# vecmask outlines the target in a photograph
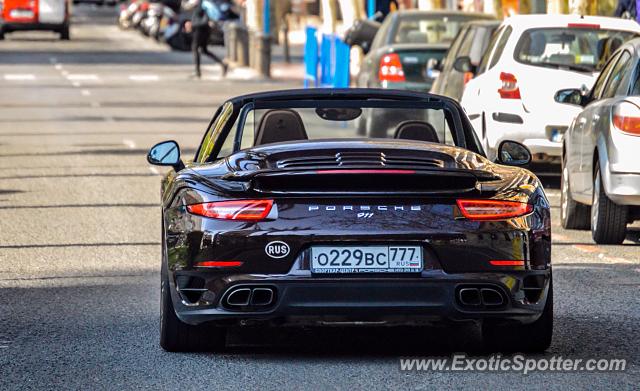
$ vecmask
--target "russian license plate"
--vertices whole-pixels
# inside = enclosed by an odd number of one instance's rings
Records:
[[[392,273],[421,272],[423,268],[422,248],[418,246],[313,246],[311,250],[311,273]]]

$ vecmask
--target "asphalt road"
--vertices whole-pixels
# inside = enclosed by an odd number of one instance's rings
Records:
[[[223,354],[169,354],[158,347],[160,231],[159,200],[159,171],[146,165],[145,154],[150,145],[165,139],[176,139],[191,155],[218,104],[231,95],[265,89],[290,87],[287,83],[220,79],[217,66],[206,66],[202,82],[187,79],[191,70],[189,53],[173,53],[133,32],[118,31],[111,10],[77,7],[71,42],[62,42],[49,32],[13,34],[0,44],[0,389],[127,389],[131,388],[286,389],[383,389],[480,388],[487,389],[537,388],[560,389],[583,388],[637,389],[640,378],[640,263],[639,230],[632,230],[623,246],[595,246],[588,232],[564,231],[559,225],[559,194],[557,177],[544,180],[554,207],[553,243],[556,321],[553,343],[546,356],[561,355],[566,358],[627,358],[629,367],[625,373],[492,373],[400,372],[399,356],[438,356],[471,349],[477,345],[477,332],[472,329],[424,329],[418,332],[344,330],[285,332],[249,329],[235,330],[229,338],[230,350]]]

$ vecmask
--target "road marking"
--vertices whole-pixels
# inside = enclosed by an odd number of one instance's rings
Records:
[[[141,74],[137,75],[129,75],[129,79],[133,81],[142,82],[158,81],[159,80],[159,76],[158,75],[150,74]]]
[[[593,245],[583,245],[577,244],[579,245],[573,245],[574,248],[580,251],[590,253],[598,253],[601,251],[600,250],[597,246]]]
[[[81,83],[77,81],[73,81],[72,84],[73,87],[80,87],[81,85]]]
[[[160,173],[156,167],[150,166],[149,169],[154,175],[160,175]]]
[[[55,64],[54,68],[57,70],[59,70],[59,71],[63,69],[63,68],[62,64]]]
[[[136,147],[136,143],[132,140],[128,139],[123,139],[122,141],[124,145],[126,145],[128,148],[133,149]]]
[[[69,75],[69,72],[65,70],[63,70],[62,69],[61,74],[66,77],[67,76]]]
[[[68,80],[75,81],[98,81],[99,79],[97,75],[93,74],[67,74],[66,77]]]
[[[5,74],[3,79],[10,81],[31,81],[35,80],[35,75],[31,74]]]
[[[91,95],[90,91],[87,89],[83,89],[82,88],[81,93],[83,96],[87,96]]]

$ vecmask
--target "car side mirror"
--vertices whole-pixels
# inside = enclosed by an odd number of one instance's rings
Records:
[[[474,73],[475,75],[476,70],[476,66],[473,65],[469,56],[462,56],[457,58],[454,62],[453,67],[456,71],[463,73],[469,73],[467,72]]]
[[[497,162],[501,164],[512,166],[527,166],[531,161],[532,157],[531,153],[527,147],[519,142],[509,140],[505,140],[500,143],[498,149]]]
[[[158,143],[151,148],[147,156],[147,160],[150,164],[160,166],[172,166],[176,172],[181,170],[185,167],[180,157],[180,148],[176,141],[171,140]]]
[[[586,101],[586,96],[588,92],[584,89],[563,89],[556,92],[554,96],[554,100],[559,103],[569,104],[581,106],[584,106]]]

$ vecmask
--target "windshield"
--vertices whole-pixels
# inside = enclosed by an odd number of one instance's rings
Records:
[[[631,32],[611,30],[603,30],[595,28],[545,28],[527,30],[522,35],[516,47],[515,57],[517,61],[525,64],[558,68],[565,67],[573,70],[585,72],[593,72],[600,71],[612,53],[627,40],[637,36]]]
[[[461,25],[473,19],[468,17],[453,17],[449,16],[437,17],[432,16],[420,18],[404,18],[400,19],[392,41],[394,43],[416,43],[420,44],[431,43],[451,43],[459,31]]]
[[[465,146],[465,141],[460,145],[457,140],[465,138],[460,117],[456,110],[441,102],[426,102],[379,100],[368,101],[350,100],[305,101],[289,102],[255,102],[246,104],[241,110],[217,157],[227,156],[237,150],[284,142],[299,142],[309,140],[331,140],[340,139],[351,140],[377,138],[394,139],[422,143],[434,143]]]

